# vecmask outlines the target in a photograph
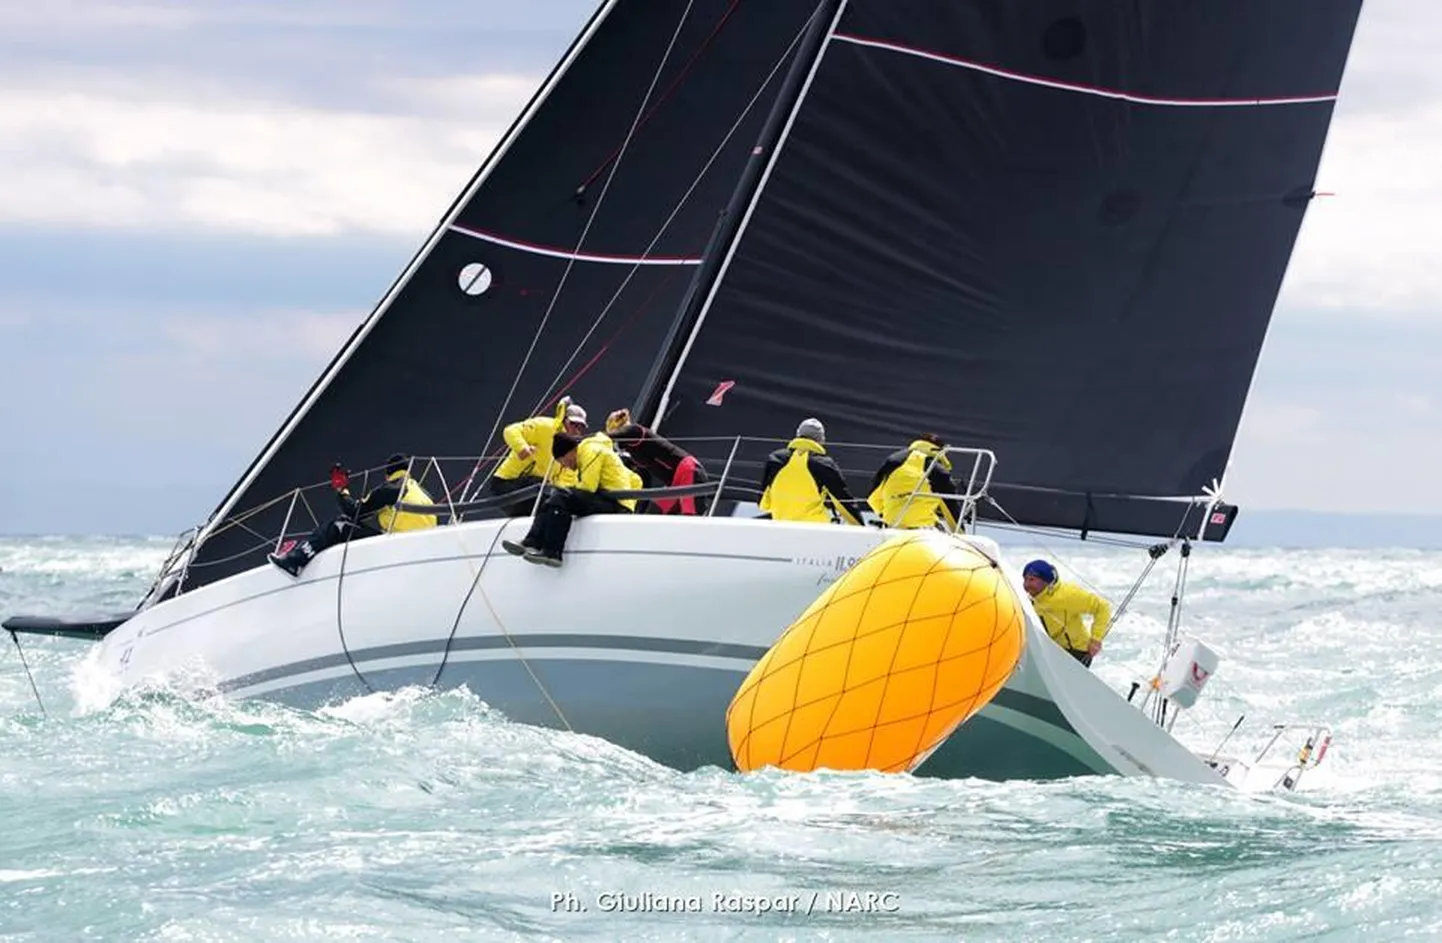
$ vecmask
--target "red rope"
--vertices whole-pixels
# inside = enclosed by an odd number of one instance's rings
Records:
[[[638,132],[677,89],[690,72],[700,57],[712,43],[738,6],[740,0],[731,0],[730,4],[712,31],[696,50],[677,75],[655,102],[644,114],[634,130]],[[583,182],[577,189],[578,194],[584,192],[605,170],[617,158],[625,142],[617,146]]]

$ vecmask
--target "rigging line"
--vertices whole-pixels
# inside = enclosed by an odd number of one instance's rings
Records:
[[[1185,542],[1182,547],[1172,596],[1167,629],[1160,662],[1152,681],[1154,685],[1165,669],[1181,624],[1182,601],[1184,597],[1190,557],[1190,542]],[[1160,725],[1164,724],[1167,698],[1159,696],[1153,715],[1155,721]]]
[[[1079,540],[1069,534],[1045,528],[1010,523],[989,519],[981,519],[976,522],[977,526],[986,526],[998,529],[1042,536],[1056,537],[1065,540]],[[1094,534],[1085,539],[1087,544],[1132,550],[1147,549],[1150,545],[1130,541],[1100,537]]]
[[[428,686],[435,689],[446,666],[455,636],[459,628],[459,624],[472,596],[479,584],[486,565],[489,561],[501,536],[513,519],[505,519],[497,529],[485,554],[482,558],[480,567],[475,570],[472,583],[458,608],[444,648],[442,658],[433,677]],[[457,531],[456,539],[469,568],[471,555],[461,535]]]
[[[660,279],[647,297],[632,313],[616,332],[600,346],[596,353],[563,384],[552,392],[550,397],[539,408],[543,409],[550,408],[559,397],[564,395],[580,381],[602,358],[619,337],[638,320],[641,315],[649,311],[662,290],[671,283],[675,273],[674,269]]]
[[[353,673],[368,694],[374,694],[375,690],[360,671],[353,658],[346,639],[343,624],[343,602],[342,589],[352,531],[348,528],[346,539],[343,546],[336,587],[336,616],[337,628],[342,650]]]
[[[1150,560],[1111,617],[1110,624],[1115,625],[1121,618],[1157,563],[1171,546],[1170,542],[1165,544],[1155,544],[1149,551]]]
[[[514,519],[506,519],[497,529],[458,611],[448,639],[441,663],[430,685],[434,689],[444,669],[462,616],[473,595],[478,588],[488,610],[522,666],[568,732],[575,733],[574,729],[557,703],[531,666],[509,632],[481,583],[481,577],[503,533]],[[471,557],[458,533],[457,540],[468,562]]]
[[[1040,534],[1036,534],[1038,546],[1045,552],[1064,562],[1071,571],[1084,583],[1095,592],[1102,594],[1100,588],[1085,577],[1078,568],[1066,560],[1051,546],[1047,542],[1042,540]],[[987,495],[987,500],[1014,525],[1019,528],[1024,527],[1012,517],[1009,512],[996,501],[994,497]]]
[[[641,254],[645,258],[656,245],[718,159],[749,114],[803,38],[810,21],[809,17],[780,56],[702,167]],[[532,410],[538,409],[556,394],[554,387],[582,350],[639,269],[639,265],[634,265],[608,302],[602,309],[586,334],[578,343],[567,361],[561,366],[546,393]],[[668,278],[675,273],[670,271]]]
[[[346,536],[343,546],[336,585],[336,624],[343,653],[354,674],[364,688],[367,694],[374,694],[375,690],[360,671],[351,654],[345,635],[343,625],[343,601],[342,590],[350,541],[358,522],[354,526],[346,529]]]
[[[629,129],[613,168],[588,216],[573,253],[573,257],[568,260],[520,366],[517,371],[506,397],[497,413],[491,430],[484,441],[488,443],[494,438],[507,411],[569,276],[576,263],[575,254],[579,252],[598,214],[613,181],[622,156],[631,143],[647,104],[651,97],[694,5],[694,0],[688,0],[667,47]]]
[[[35,681],[17,634],[16,630],[8,630],[17,650],[25,673],[27,677],[43,717],[48,717]]]
[[[646,112],[637,127],[643,127],[679,87],[699,59],[718,35],[738,6],[741,0],[731,0],[730,4],[710,33],[683,66],[676,77]],[[577,196],[582,195],[589,187],[619,155],[622,148],[618,147],[611,152],[581,184],[576,191]]]

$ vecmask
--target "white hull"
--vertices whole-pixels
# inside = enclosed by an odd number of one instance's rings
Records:
[[[464,686],[512,719],[600,736],[679,768],[731,765],[723,724],[726,707],[748,670],[825,586],[891,533],[878,529],[720,518],[594,517],[575,522],[562,569],[537,566],[505,553],[498,541],[522,537],[530,520],[484,521],[359,541],[321,553],[296,581],[267,564],[147,608],[111,633],[100,645],[100,664],[125,686],[202,671],[229,697],[264,697],[304,708],[366,692],[415,685]],[[1028,645],[1020,668],[991,704],[953,735],[918,771],[924,775],[1001,779],[1115,773],[1223,784],[1225,780],[1048,639],[1028,605]],[[999,548],[986,538],[958,537],[973,542],[999,560]],[[1022,599],[1019,574],[1005,567]]]

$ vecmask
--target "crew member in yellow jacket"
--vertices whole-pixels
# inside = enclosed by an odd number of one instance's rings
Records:
[[[544,480],[554,485],[569,486],[575,483],[574,472],[553,459],[552,443],[557,433],[564,433],[577,439],[585,435],[587,428],[587,414],[581,406],[572,403],[569,397],[562,397],[553,415],[534,417],[512,423],[503,429],[503,438],[510,452],[497,468],[489,483],[489,492],[494,495],[508,494]],[[508,516],[516,517],[530,514],[534,498],[505,505],[502,510]]]
[[[641,476],[626,466],[610,438],[600,431],[582,441],[563,432],[554,436],[553,451],[556,461],[572,472],[572,487],[559,487],[544,500],[525,538],[520,542],[502,540],[504,549],[531,562],[556,567],[561,566],[563,553],[573,519],[594,514],[635,512],[637,498],[616,498],[613,493],[640,490],[642,486]]]
[[[1051,638],[1084,665],[1090,666],[1093,659],[1101,650],[1103,640],[1110,628],[1111,605],[1102,597],[1080,586],[1060,581],[1054,567],[1046,560],[1033,560],[1023,569],[1023,587],[1032,598],[1032,604]],[[1084,620],[1084,615],[1091,617],[1090,627]]]
[[[890,454],[874,476],[868,504],[888,527],[903,529],[933,528],[944,525],[945,529],[954,532],[961,505],[956,498],[938,498],[933,495],[956,493],[955,485],[950,475],[953,466],[945,452],[945,444],[937,435],[922,435],[907,447]]]
[[[774,520],[833,523],[832,507],[843,521],[853,524],[861,524],[862,505],[851,495],[841,470],[825,452],[825,427],[816,418],[808,418],[799,425],[795,436],[786,447],[773,452],[768,456],[761,483],[760,509]]]
[[[293,577],[298,577],[303,568],[320,552],[340,542],[395,532],[437,527],[437,515],[401,509],[396,505],[433,506],[434,502],[424,488],[410,476],[411,458],[398,452],[387,459],[384,482],[358,502],[349,493],[346,473],[337,466],[332,472],[331,482],[343,515],[317,527],[307,538],[280,554],[268,554],[269,561]]]

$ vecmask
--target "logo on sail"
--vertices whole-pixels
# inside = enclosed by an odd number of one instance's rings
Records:
[[[705,403],[711,406],[721,406],[724,395],[735,385],[735,381],[728,380],[720,382]]]

